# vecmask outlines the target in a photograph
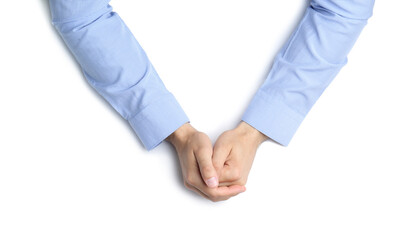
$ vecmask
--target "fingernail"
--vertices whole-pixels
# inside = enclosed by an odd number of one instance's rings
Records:
[[[218,181],[216,177],[213,177],[207,180],[206,181],[207,186],[213,188],[218,186]]]

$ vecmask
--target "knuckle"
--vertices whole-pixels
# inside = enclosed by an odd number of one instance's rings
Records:
[[[216,197],[209,197],[212,202],[219,202],[220,199]]]
[[[219,197],[219,195],[215,192],[213,191],[209,193],[209,197],[212,199],[218,199]]]
[[[231,130],[225,130],[221,135],[221,136],[225,136],[230,134],[231,132]]]
[[[233,170],[232,168],[231,176],[233,179],[234,180],[240,180],[241,176],[241,172],[240,169],[236,168],[234,168]]]
[[[185,180],[184,183],[185,188],[189,189],[190,191],[191,189],[191,187]]]
[[[221,198],[220,201],[225,201],[231,198],[229,197],[223,197],[225,198]]]
[[[188,174],[186,177],[186,184],[191,185],[195,185],[196,181],[193,175],[192,174]]]
[[[225,139],[223,140],[229,141],[236,140],[232,137],[234,137],[233,130],[226,130],[226,132],[225,130],[221,136]]]
[[[239,185],[243,185],[242,186],[246,185],[247,181],[247,179],[242,179],[239,181]]]

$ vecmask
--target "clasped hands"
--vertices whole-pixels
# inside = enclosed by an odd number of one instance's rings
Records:
[[[245,122],[241,122],[236,128],[227,131],[221,134],[213,147],[209,137],[204,133],[198,131],[188,123],[184,124],[166,139],[169,142],[175,147],[178,155],[183,177],[185,187],[214,202],[219,201],[226,200],[246,190],[245,186],[257,149],[261,143],[268,138],[263,134]]]

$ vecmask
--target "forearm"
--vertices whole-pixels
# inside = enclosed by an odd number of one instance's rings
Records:
[[[242,119],[272,139],[283,145],[287,146],[301,123],[314,104],[342,67],[346,64],[347,56],[372,13],[373,1],[369,0],[361,1],[332,1],[312,1],[299,25],[277,56],[273,66],[267,78],[254,97]]]
[[[117,13],[112,12],[112,7],[108,5],[109,1],[79,0],[75,1],[66,1],[50,0],[53,19],[53,23],[80,65],[87,80],[98,93],[105,98],[118,113],[129,122],[147,149],[152,149],[164,139],[183,124],[189,120],[174,97],[165,87],[145,53],[130,31]]]

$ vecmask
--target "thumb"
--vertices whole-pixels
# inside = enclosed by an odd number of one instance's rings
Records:
[[[202,151],[197,154],[196,158],[198,163],[200,172],[203,180],[206,184],[208,187],[213,188],[217,187],[219,185],[218,176],[212,162],[212,152],[208,152]]]
[[[219,177],[222,175],[224,168],[225,164],[230,153],[231,149],[230,147],[224,144],[219,144],[221,143],[217,142],[213,150],[213,154],[212,161],[215,168],[217,172]]]

